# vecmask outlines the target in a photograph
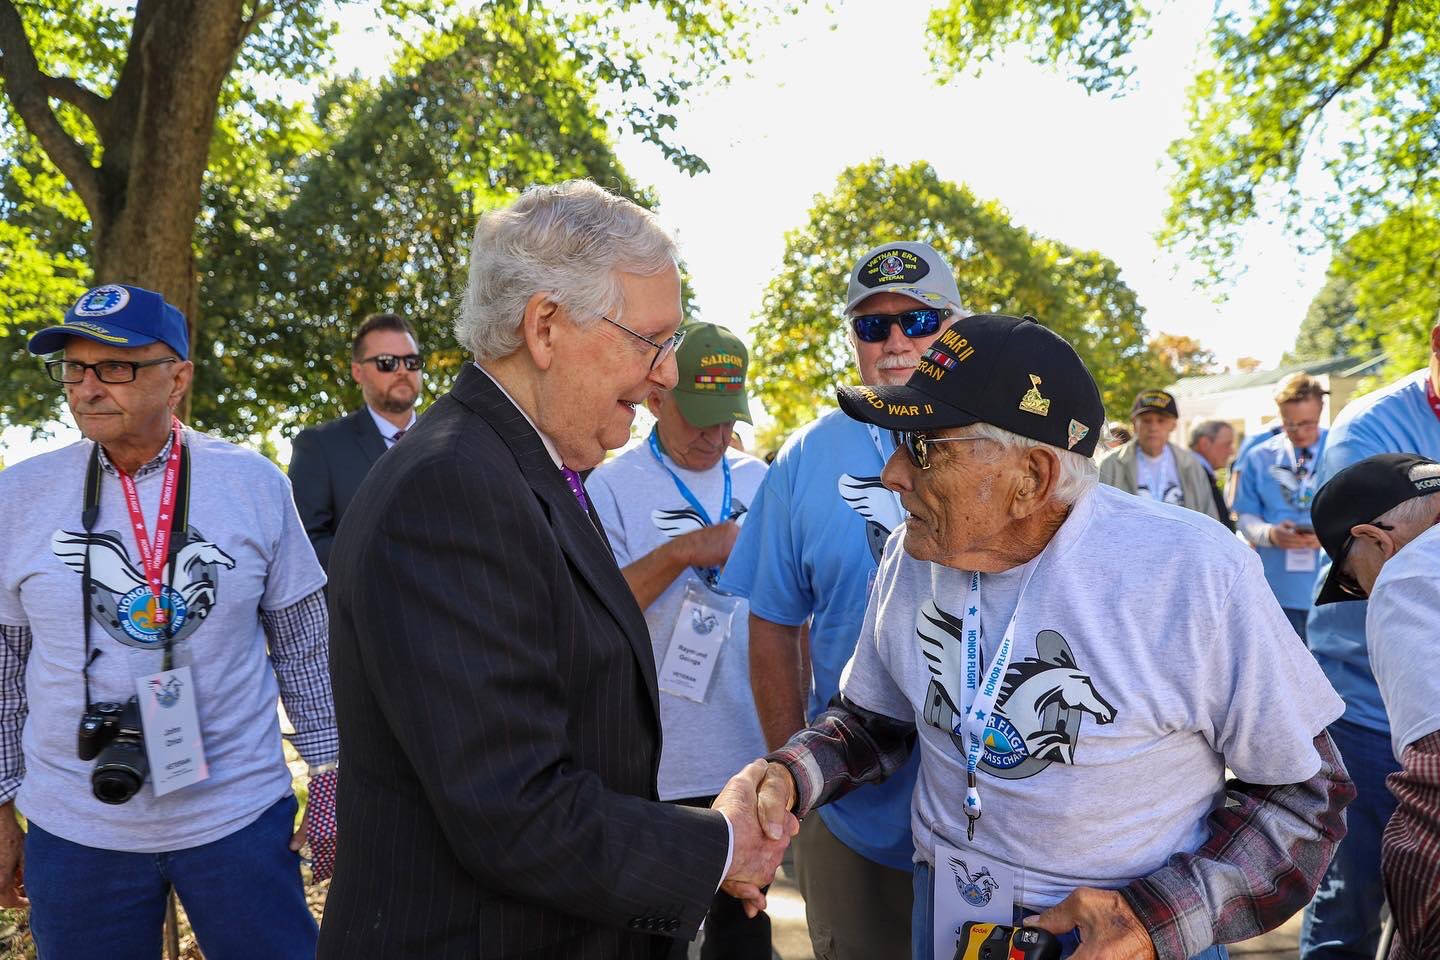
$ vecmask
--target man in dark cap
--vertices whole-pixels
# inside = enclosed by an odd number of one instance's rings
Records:
[[[1185,507],[1220,520],[1209,477],[1196,458],[1169,440],[1178,422],[1178,409],[1174,397],[1164,390],[1146,389],[1138,394],[1132,406],[1131,416],[1134,438],[1106,457],[1100,464],[1099,482],[1157,501]]]

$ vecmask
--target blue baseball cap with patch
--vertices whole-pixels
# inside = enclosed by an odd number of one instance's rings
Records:
[[[79,336],[104,344],[125,348],[139,347],[158,341],[170,346],[183,359],[188,359],[188,333],[184,315],[156,292],[133,286],[120,284],[107,284],[90,289],[68,310],[60,324],[43,329],[31,337],[27,347],[32,354],[45,355],[61,350],[69,336]]]

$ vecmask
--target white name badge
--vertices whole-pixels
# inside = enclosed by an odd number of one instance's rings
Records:
[[[972,921],[1013,925],[1015,896],[1013,869],[1004,863],[988,858],[972,849],[959,849],[937,844],[934,852],[933,881],[934,955],[937,960],[954,957],[964,923]]]
[[[1316,551],[1299,547],[1298,549],[1286,549],[1285,554],[1285,572],[1314,572],[1317,568]]]
[[[203,749],[190,666],[182,667],[137,678],[136,685],[150,769],[150,781],[157,797],[207,779],[208,769]]]
[[[658,672],[658,686],[661,691],[701,703],[705,701],[712,676],[724,642],[729,633],[738,603],[735,598],[715,594],[692,582],[687,584],[685,594],[666,654]]]

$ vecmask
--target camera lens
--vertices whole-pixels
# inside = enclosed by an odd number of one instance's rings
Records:
[[[148,760],[143,743],[143,736],[137,700],[133,696],[122,710],[116,725],[118,729],[113,738],[99,753],[92,774],[92,789],[96,798],[108,804],[122,804],[132,798],[143,784],[148,774]]]
[[[97,799],[109,804],[124,804],[136,794],[143,783],[143,772],[122,767],[104,768],[97,768],[92,775],[92,788]]]

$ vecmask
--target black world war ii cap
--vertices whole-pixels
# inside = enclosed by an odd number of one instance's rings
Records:
[[[1029,316],[975,315],[958,320],[939,335],[904,386],[849,386],[838,389],[840,406],[851,418],[891,430],[922,431],[964,426],[978,422],[989,423],[1019,435],[1087,456],[1093,455],[1104,424],[1103,403],[1095,381],[1070,343]]]
[[[1319,489],[1311,505],[1311,521],[1323,548],[1332,561],[1332,566],[1316,599],[1316,605],[1359,599],[1340,588],[1341,571],[1353,541],[1350,531],[1354,526],[1371,523],[1395,507],[1414,498],[1440,492],[1440,464],[1419,455],[1390,453],[1368,457],[1339,471]]]
[[[1178,418],[1178,408],[1174,397],[1166,391],[1157,389],[1148,389],[1140,392],[1136,397],[1132,406],[1131,415],[1132,419],[1142,413],[1147,412],[1154,412]]]

